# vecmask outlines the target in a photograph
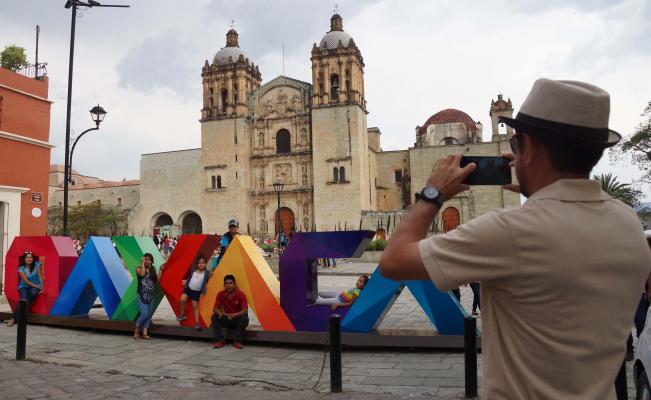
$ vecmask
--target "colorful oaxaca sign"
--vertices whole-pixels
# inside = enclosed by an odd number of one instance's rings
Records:
[[[371,231],[338,231],[330,232],[294,233],[292,241],[280,259],[280,280],[276,277],[251,238],[247,236],[237,236],[212,274],[198,303],[200,324],[205,327],[210,326],[212,312],[217,294],[223,287],[224,276],[233,274],[239,287],[246,295],[250,306],[264,330],[293,332],[298,331],[326,332],[329,315],[333,314],[329,305],[316,304],[318,292],[317,258],[359,258],[375,233]],[[154,255],[154,264],[158,269],[164,261],[150,237],[91,237],[78,260],[70,238],[55,237],[17,237],[7,254],[6,291],[12,309],[16,308],[19,258],[27,250],[31,250],[36,257],[45,256],[45,295],[37,298],[32,307],[32,312],[57,316],[76,316],[87,315],[98,296],[108,316],[113,320],[134,320],[137,316],[137,280],[134,272],[145,252]],[[430,281],[414,281],[398,282],[383,278],[377,268],[358,298],[351,307],[339,307],[336,312],[343,317],[342,330],[350,332],[370,332],[376,328],[401,292],[406,287],[410,290],[425,313],[440,334],[462,334],[464,311],[451,293],[440,293]],[[200,256],[208,258],[219,245],[219,235],[183,235],[166,264],[155,299],[157,306],[165,295],[176,315],[180,315],[179,300],[184,289],[182,282],[188,279]],[[191,304],[187,301],[185,313],[188,317],[181,325],[191,326],[195,324]]]

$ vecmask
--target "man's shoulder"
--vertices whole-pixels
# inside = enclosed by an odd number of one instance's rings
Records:
[[[473,225],[484,225],[484,224],[496,227],[503,225],[513,218],[517,218],[518,214],[524,212],[522,207],[508,207],[506,208],[498,208],[490,210],[468,221],[468,224]]]

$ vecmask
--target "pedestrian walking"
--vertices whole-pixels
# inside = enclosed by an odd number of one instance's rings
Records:
[[[480,301],[480,283],[478,282],[470,282],[469,284],[473,294],[472,315],[474,316],[478,315],[477,310],[481,310]]]

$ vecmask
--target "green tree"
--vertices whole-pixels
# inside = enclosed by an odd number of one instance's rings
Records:
[[[607,173],[609,174],[596,175],[592,178],[595,180],[600,181],[602,189],[612,197],[625,203],[632,207],[637,206],[640,202],[642,194],[640,190],[636,189],[629,184],[619,182],[616,177],[612,177],[612,173]]]
[[[84,242],[92,235],[107,236],[119,236],[128,234],[128,210],[119,207],[111,206],[104,206],[94,202],[88,204],[70,207],[69,212],[69,233],[72,238],[78,239]],[[48,208],[48,235],[61,235],[63,231],[63,208],[59,206]]]
[[[63,206],[53,206],[48,208],[47,233],[48,235],[53,236],[58,236],[62,235],[63,231]]]
[[[630,155],[632,161],[645,173],[640,180],[646,183],[651,183],[651,100],[641,115],[644,119],[638,126],[633,134],[627,137],[624,137],[618,145],[614,146],[610,152],[611,161],[617,161],[626,155]]]
[[[29,65],[25,51],[23,47],[13,45],[5,46],[4,50],[0,54],[0,66],[7,69],[14,71]]]

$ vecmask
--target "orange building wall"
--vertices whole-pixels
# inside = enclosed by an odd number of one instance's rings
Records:
[[[29,192],[22,194],[20,231],[20,235],[42,235],[46,233],[47,223],[48,186],[50,159],[50,152],[49,148],[5,138],[0,138],[0,185],[29,188]],[[48,95],[48,79],[38,80],[20,75],[0,67],[0,94],[2,101],[0,116],[0,131],[48,142],[50,126],[50,102],[8,89],[2,86],[7,86],[19,91],[24,92],[46,99]],[[32,202],[32,192],[42,192],[41,202],[37,204]],[[32,216],[32,210],[36,206],[41,210],[41,216],[37,218]]]

